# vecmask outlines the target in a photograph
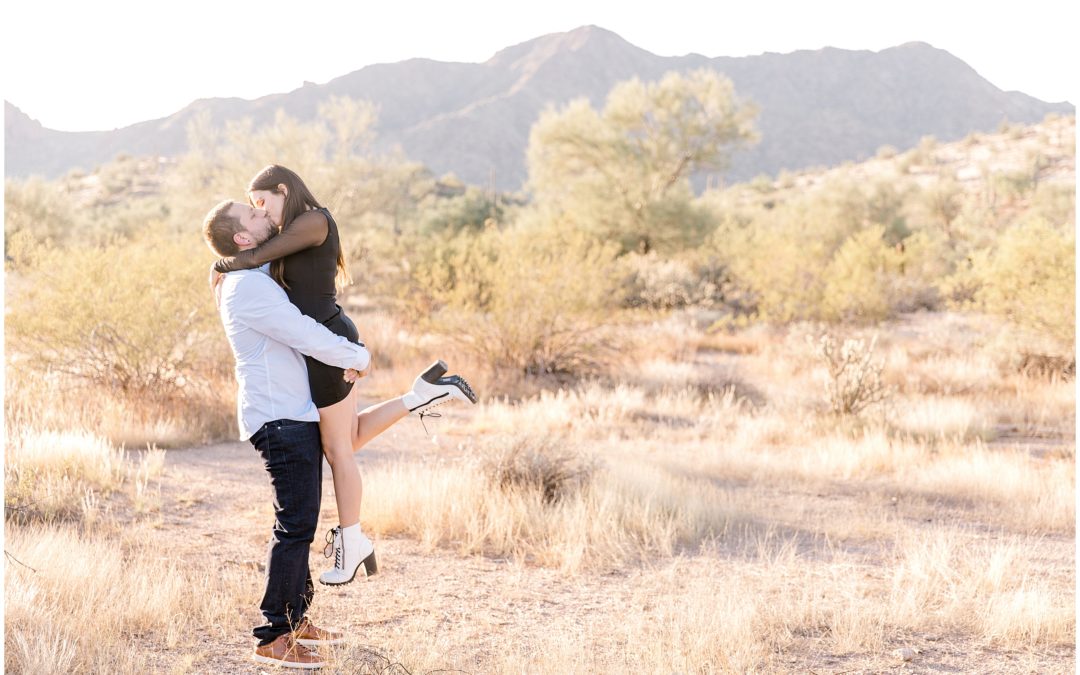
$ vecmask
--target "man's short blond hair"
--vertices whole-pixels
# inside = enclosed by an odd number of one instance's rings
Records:
[[[203,225],[203,235],[209,247],[221,257],[235,256],[240,250],[233,238],[235,234],[244,230],[240,220],[229,213],[231,208],[236,202],[229,200],[224,200],[216,205],[205,217]]]

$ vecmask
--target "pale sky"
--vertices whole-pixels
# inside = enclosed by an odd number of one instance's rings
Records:
[[[738,2],[669,0],[659,2],[555,0],[521,3],[472,0],[410,1],[282,1],[182,0],[170,2],[8,0],[2,10],[3,97],[49,128],[68,130],[108,129],[170,115],[200,97],[255,97],[294,90],[306,80],[321,84],[367,65],[423,57],[442,61],[483,62],[502,48],[546,34],[592,24],[613,31],[631,43],[659,55],[742,56],[825,47],[878,50],[912,41],[923,41],[954,54],[1000,89],[1018,90],[1047,101],[1080,101],[1080,73],[1074,64],[1080,63],[1073,1],[1027,0],[1020,2],[948,0],[813,0],[742,0]]]

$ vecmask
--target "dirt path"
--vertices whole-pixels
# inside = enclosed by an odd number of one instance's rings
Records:
[[[665,597],[677,597],[705,573],[744,579],[746,560],[735,555],[692,555],[610,572],[565,576],[554,570],[519,565],[509,560],[459,556],[448,550],[427,550],[416,540],[379,538],[379,575],[335,590],[318,585],[312,615],[316,622],[346,630],[353,639],[335,652],[334,666],[323,671],[353,675],[364,672],[429,672],[437,668],[483,674],[508,653],[561,636],[590,652],[598,670],[620,673],[633,666],[622,659],[626,649],[625,618],[647,621],[658,614]],[[260,587],[265,548],[272,517],[269,490],[260,460],[249,444],[236,442],[168,452],[161,487],[161,527],[179,559],[251,571],[254,589]],[[1075,655],[1071,649],[1043,653],[998,651],[987,645],[945,635],[894,635],[887,650],[879,654],[831,655],[822,635],[802,637],[772,664],[776,672],[858,673],[873,672],[937,673],[942,672],[1073,672]],[[854,509],[891,508],[887,496],[861,491],[809,493],[795,488],[744,485],[732,489],[756,490],[756,499],[775,501],[776,525],[796,532],[800,518],[813,522],[840,517]],[[245,631],[208,637],[205,650],[195,656],[194,673],[274,673],[249,661],[254,639]],[[414,420],[407,420],[358,455],[362,467],[443,452]],[[1048,565],[1070,564],[1073,543],[1064,536],[1048,541]],[[334,524],[333,488],[329,468],[324,466],[322,531]],[[843,543],[867,561],[866,574],[874,574],[872,559],[881,553],[872,541]],[[898,517],[919,521],[933,505],[913,503],[908,510],[899,506]],[[314,575],[326,567],[320,533],[310,555]],[[904,645],[920,650],[915,662],[901,663],[888,652]],[[248,606],[239,608],[247,625],[258,623],[257,598],[253,593]],[[160,653],[161,669],[168,671],[180,653]],[[372,653],[389,654],[405,668],[387,669],[391,662],[372,657]],[[415,663],[439,665],[419,669]]]

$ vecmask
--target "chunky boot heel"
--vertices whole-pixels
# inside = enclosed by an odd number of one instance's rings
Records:
[[[339,525],[328,532],[324,553],[326,557],[334,556],[335,562],[334,567],[320,575],[320,583],[333,586],[351,583],[362,565],[366,576],[374,574],[377,570],[373,543],[359,531],[359,524],[343,530]]]
[[[421,379],[429,383],[434,384],[447,372],[448,366],[443,360],[438,360],[430,365],[420,376]]]
[[[365,569],[366,576],[370,577],[378,572],[378,567],[374,550],[361,562]]]

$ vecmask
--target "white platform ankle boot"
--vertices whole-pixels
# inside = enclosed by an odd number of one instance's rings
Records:
[[[429,409],[455,399],[475,404],[478,399],[467,382],[457,374],[444,378],[447,368],[446,363],[440,360],[432,364],[416,378],[410,391],[404,395],[403,400],[409,411],[419,413],[422,417]]]
[[[358,523],[345,528],[338,526],[327,533],[327,544],[324,550],[324,556],[334,555],[335,562],[334,568],[323,573],[320,577],[320,583],[327,585],[343,585],[351,582],[362,565],[367,577],[377,573],[377,565],[373,543],[365,536]]]

